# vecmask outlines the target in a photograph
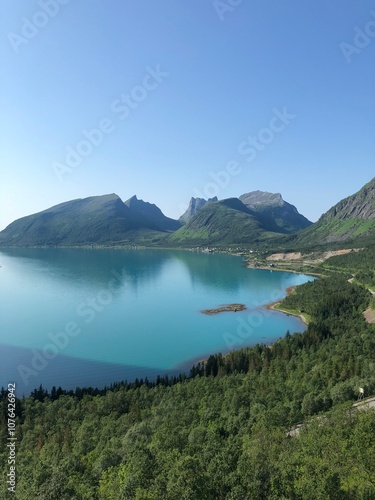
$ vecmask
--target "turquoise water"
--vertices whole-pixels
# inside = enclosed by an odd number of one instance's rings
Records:
[[[54,385],[66,388],[87,385],[103,386],[117,380],[179,372],[210,353],[223,352],[259,342],[269,343],[290,331],[303,331],[305,327],[298,318],[266,310],[262,306],[285,296],[287,287],[300,284],[312,279],[308,276],[264,270],[245,269],[241,257],[218,254],[206,254],[184,251],[142,250],[36,249],[1,249],[0,254],[0,300],[1,305],[0,326],[0,386],[15,380],[22,391],[26,392],[41,384],[46,387]],[[246,304],[247,311],[209,316],[202,314],[200,310],[234,302]]]

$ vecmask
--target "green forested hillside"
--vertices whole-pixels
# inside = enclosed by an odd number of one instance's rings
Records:
[[[151,244],[159,241],[165,237],[170,229],[180,227],[180,222],[165,217],[155,205],[147,204],[140,200],[132,198],[133,202],[127,205],[115,194],[73,200],[57,205],[39,213],[24,217],[13,222],[7,228],[0,232],[0,246],[18,246],[22,247],[35,246],[71,246],[94,245],[125,245],[134,243],[141,244]]]
[[[258,240],[278,235],[271,232],[263,225],[261,220],[255,212],[247,208],[241,201],[236,198],[232,198],[226,200],[211,202],[198,211],[185,225],[166,239],[167,244],[183,246],[214,245],[218,246],[225,245],[239,244],[250,245]]]
[[[237,500],[252,499],[337,499],[375,498],[375,411],[360,412],[348,410],[360,386],[365,388],[367,394],[375,393],[375,328],[364,321],[362,313],[370,301],[370,292],[338,275],[301,286],[285,302],[284,307],[303,308],[313,319],[304,333],[287,335],[270,347],[258,345],[223,355],[213,355],[203,364],[193,367],[189,379],[158,378],[157,384],[144,383],[122,384],[100,394],[80,390],[70,394],[55,390],[49,396],[40,388],[30,397],[19,402],[17,412],[17,499],[179,499]],[[287,437],[287,428],[302,419],[306,421],[299,437]],[[2,409],[1,442],[5,443],[5,401],[2,393]],[[4,480],[6,472],[6,449],[3,445],[0,456]],[[6,498],[5,481],[1,482],[0,498]],[[319,412],[326,412],[326,419],[313,418]]]
[[[342,271],[352,275],[356,281],[368,286],[375,286],[375,247],[371,246],[360,251],[338,256],[331,257],[323,264],[323,268]]]
[[[339,244],[343,242],[356,246],[367,245],[374,241],[375,233],[375,177],[356,193],[342,200],[322,215],[318,221],[311,226],[299,233],[292,239],[297,247],[312,247],[329,243],[334,243]]]

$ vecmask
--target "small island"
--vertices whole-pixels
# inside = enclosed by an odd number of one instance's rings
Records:
[[[228,305],[223,305],[217,308],[213,309],[206,309],[200,312],[207,315],[212,315],[217,314],[223,312],[236,312],[246,310],[246,306],[243,304],[226,304]]]

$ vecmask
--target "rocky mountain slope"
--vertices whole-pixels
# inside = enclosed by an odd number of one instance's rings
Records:
[[[306,228],[313,223],[299,213],[295,206],[290,204],[283,199],[280,193],[271,193],[259,191],[254,191],[241,195],[239,198],[248,208],[258,213],[261,217],[264,225],[271,231],[289,234],[299,231]]]
[[[124,203],[129,209],[134,219],[139,221],[139,224],[145,224],[148,228],[153,226],[155,230],[169,231],[174,231],[180,228],[182,224],[179,221],[166,217],[156,205],[137,199],[136,194]]]
[[[314,224],[300,233],[295,237],[297,244],[306,246],[317,244],[321,244],[341,242],[355,242],[375,240],[375,177],[356,193],[342,200],[322,215],[318,221]]]
[[[189,203],[189,205],[187,209],[183,215],[178,219],[183,223],[187,223],[197,211],[204,207],[207,203],[219,200],[216,196],[213,198],[208,198],[210,199],[206,200],[203,198],[196,198],[192,197]]]
[[[251,244],[261,239],[272,237],[273,233],[269,232],[267,228],[263,224],[257,213],[249,209],[237,198],[231,198],[229,199],[208,203],[201,209],[188,221],[186,225],[168,237],[166,241],[169,243],[183,246],[220,245]]]

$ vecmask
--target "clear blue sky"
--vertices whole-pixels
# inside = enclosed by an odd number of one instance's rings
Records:
[[[115,192],[124,200],[133,195],[158,205],[166,215],[177,218],[191,197],[211,192],[223,199],[256,189],[280,193],[302,213],[314,221],[337,201],[355,192],[374,176],[375,130],[375,5],[369,0],[292,1],[280,0],[221,0],[63,0],[25,0],[18,2],[3,0],[0,7],[1,65],[0,94],[2,115],[0,135],[1,141],[0,230],[15,219],[70,199]],[[75,149],[79,146],[86,155],[76,167],[66,164],[67,147]],[[214,182],[209,173],[225,170],[230,161],[236,162],[236,171]],[[107,132],[93,138],[97,145],[87,144],[84,132],[101,127]],[[282,113],[284,107],[294,118],[283,124],[275,115],[275,109]],[[354,40],[356,27],[369,32],[367,39]],[[59,179],[53,167],[55,161],[66,167]],[[342,42],[353,45],[355,52],[344,54]],[[258,150],[249,148],[248,137],[255,137]],[[278,130],[270,133],[270,124]]]

